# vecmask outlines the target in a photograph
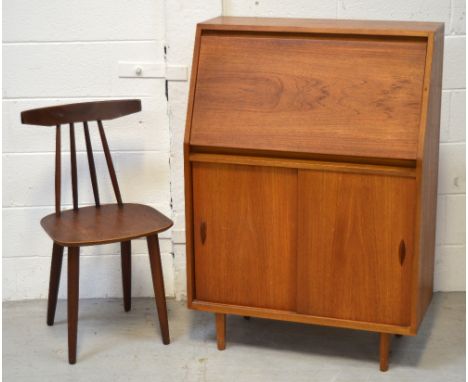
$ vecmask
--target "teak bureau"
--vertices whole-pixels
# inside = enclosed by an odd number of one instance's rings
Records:
[[[443,24],[435,23],[243,18],[221,17],[197,25],[184,149],[187,247],[188,303],[190,308],[216,313],[218,348],[224,349],[226,314],[232,314],[380,332],[380,368],[387,371],[391,335],[416,335],[432,296],[433,278],[443,40]]]

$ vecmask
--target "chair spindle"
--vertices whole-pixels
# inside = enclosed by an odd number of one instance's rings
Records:
[[[77,176],[77,172],[76,151],[74,125],[73,123],[70,123],[70,146],[71,168],[72,189],[73,201],[73,209],[78,211],[78,199]]]
[[[122,201],[119,187],[115,171],[113,164],[112,159],[107,141],[104,130],[103,125],[101,120],[97,120],[100,135],[105,156],[112,184],[118,205],[121,206],[123,205]]]
[[[100,205],[99,193],[97,180],[96,173],[94,158],[93,153],[91,141],[89,132],[88,123],[85,121],[83,124],[87,153],[90,175],[93,191],[96,206],[99,207]]]
[[[61,211],[61,126],[57,124],[56,129],[56,143],[55,166],[55,209],[56,215],[60,215]]]

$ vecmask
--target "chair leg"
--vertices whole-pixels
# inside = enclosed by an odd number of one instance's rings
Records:
[[[57,301],[60,279],[62,263],[63,253],[64,247],[54,243],[53,246],[51,264],[50,276],[49,287],[48,304],[47,311],[47,325],[52,326],[54,323]]]
[[[162,338],[162,342],[166,345],[170,343],[166,304],[163,277],[159,244],[157,235],[147,236],[147,240],[152,277],[153,285],[159,320]]]
[[[79,287],[79,247],[69,247],[68,250],[68,342],[69,364],[76,364],[77,335],[78,317]]]
[[[131,308],[131,241],[121,242],[121,257],[122,279],[123,289],[124,309],[127,313]]]

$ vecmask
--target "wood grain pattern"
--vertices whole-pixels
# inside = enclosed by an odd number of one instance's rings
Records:
[[[435,33],[430,35],[427,57],[426,77],[424,87],[421,124],[418,153],[417,172],[417,185],[418,192],[416,218],[416,225],[418,229],[416,237],[415,282],[413,289],[413,330],[416,332],[432,299],[434,270],[436,220],[437,202],[438,169],[440,122],[443,56],[444,44],[444,30],[443,25]]]
[[[238,148],[233,148],[217,146],[189,146],[190,155],[198,154],[219,155],[254,157],[277,159],[281,159],[304,160],[310,162],[327,162],[357,164],[375,165],[410,168],[415,169],[417,160],[412,159],[383,158],[355,156],[335,154],[321,154],[310,152],[292,152],[269,150],[265,150]]]
[[[172,226],[173,222],[154,208],[145,205],[126,203],[121,206],[114,204],[104,204],[98,208],[94,206],[83,207],[78,210],[64,210],[59,217],[52,213],[41,220],[41,225],[50,237],[57,243],[64,246],[83,246],[125,241],[154,234],[166,230]]]
[[[363,175],[300,170],[299,175],[299,214],[298,273],[297,282],[301,289],[298,295],[298,312],[318,316],[408,326],[410,322],[410,294],[413,248],[415,181],[411,179],[373,175]],[[401,266],[399,250],[401,240],[405,240],[408,260]]]
[[[21,113],[21,122],[25,124],[49,126],[88,121],[105,120],[109,120],[135,113],[141,111],[141,101],[137,99],[132,99],[128,100],[112,100],[87,102],[68,104],[28,110]]]
[[[408,167],[387,166],[372,164],[361,164],[341,162],[329,162],[314,160],[266,157],[255,156],[233,155],[198,153],[193,153],[188,156],[191,162],[219,163],[275,167],[329,171],[337,171],[362,174],[380,174],[416,178],[416,172],[414,167]]]
[[[338,39],[313,37],[309,38],[250,36],[221,34],[217,35],[202,35],[190,141],[193,146],[206,146],[348,155],[353,156],[416,159],[424,64],[426,53],[426,41],[421,39],[376,39],[342,36]]]
[[[289,310],[295,309],[296,237],[297,208],[296,201],[297,189],[296,170],[247,166],[194,163],[193,167],[194,187],[193,186],[194,203],[197,207],[194,213],[194,228],[196,298],[207,301]],[[201,223],[206,223],[206,240],[203,245],[199,232]]]
[[[347,35],[345,34],[362,35],[393,36],[427,36],[431,33],[441,28],[442,23],[429,22],[369,20],[349,20],[327,19],[281,18],[233,17],[221,16],[206,21],[197,25],[202,30],[217,30],[257,32],[271,32],[287,34],[291,33],[330,34]]]
[[[273,19],[219,17],[197,25],[184,146],[184,165],[186,208],[188,307],[221,315],[231,314],[379,332],[381,369],[387,371],[391,334],[415,335],[432,296],[443,41],[443,23],[431,23],[342,20]],[[297,214],[289,221],[279,216],[276,200],[281,197]],[[282,292],[277,290],[278,282],[268,281],[278,272],[271,262],[282,264],[283,272],[273,278],[285,285]],[[282,248],[283,257],[279,256],[274,248]],[[277,225],[288,231],[277,233]],[[265,208],[272,208],[275,212],[265,213]],[[274,175],[275,185],[267,174]],[[297,233],[289,232],[292,224]]]

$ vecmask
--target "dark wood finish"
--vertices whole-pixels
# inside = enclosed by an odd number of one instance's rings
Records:
[[[206,301],[275,309],[294,310],[296,300],[296,291],[295,278],[296,273],[297,197],[297,189],[296,170],[281,168],[193,163],[193,192],[194,204],[199,207],[194,211],[195,241],[195,278],[197,298]],[[203,233],[199,229],[206,226],[206,239],[203,243]],[[259,240],[258,227],[262,227],[262,239]]]
[[[68,247],[68,289],[67,287],[68,295],[68,344],[69,364],[76,364],[77,342],[78,314],[79,298],[79,247]]]
[[[84,131],[86,146],[88,162],[93,192],[94,197],[95,201],[95,205],[99,207],[100,205],[99,191],[98,186],[95,166],[92,145],[89,132],[88,124],[85,120],[83,123]]]
[[[149,250],[153,283],[161,328],[163,344],[169,344],[169,334],[161,262],[157,234],[170,228],[173,224],[171,220],[152,207],[130,203],[123,204],[117,179],[102,121],[134,113],[141,110],[141,102],[137,100],[120,100],[115,101],[91,102],[50,107],[26,111],[21,114],[22,123],[56,126],[55,185],[55,213],[42,218],[41,224],[54,243],[52,255],[47,320],[47,325],[52,325],[54,321],[63,252],[63,247],[68,247],[68,345],[70,365],[76,363],[76,355],[79,285],[79,251],[81,246],[121,242],[121,252],[122,278],[125,311],[131,310],[131,240],[140,237],[147,237]],[[96,171],[88,122],[92,120],[97,122],[100,136],[117,203],[101,205]],[[96,206],[79,207],[78,198],[78,178],[75,135],[75,123],[82,123],[84,131],[90,177]],[[73,209],[61,211],[61,124],[70,124],[70,143],[71,177],[73,200]]]
[[[76,149],[75,138],[74,125],[72,122],[70,125],[70,148],[71,170],[72,193],[73,199],[73,209],[78,211],[78,199],[77,168]]]
[[[168,345],[170,341],[165,295],[161,259],[159,244],[157,235],[147,236],[147,240],[153,285],[161,332],[163,344]]]
[[[121,243],[121,257],[122,279],[123,291],[124,305],[124,309],[127,313],[131,308],[131,248],[131,241],[125,241]]]
[[[426,44],[425,40],[378,39],[347,37],[332,38],[252,35],[223,35],[202,35],[190,144],[197,146],[207,146],[341,155],[406,159],[416,159]],[[263,52],[260,61],[257,52]]]
[[[391,340],[392,335],[387,333],[380,333],[380,369],[383,373],[384,372],[388,370],[389,363],[389,359]]]
[[[111,120],[141,111],[141,101],[136,99],[130,100],[123,100],[101,101],[87,102],[41,108],[21,112],[21,122],[25,124],[49,126],[88,121],[107,120]]]
[[[218,350],[225,350],[226,344],[226,315],[217,313],[215,315],[216,326],[216,330],[217,346]]]
[[[118,183],[110,152],[107,141],[102,123],[99,119],[97,122],[99,127],[99,132],[101,139],[106,161],[111,179],[112,184],[118,205],[122,205],[122,200]]]
[[[406,326],[410,325],[410,294],[407,290],[411,284],[412,266],[411,262],[413,243],[415,180],[393,176],[350,174],[335,172],[299,170],[298,183],[298,221],[298,240],[297,283],[297,312],[317,316]],[[402,264],[400,258],[400,244],[403,239],[408,243],[408,261]]]
[[[387,364],[391,334],[416,335],[432,294],[440,105],[444,26],[439,23],[390,22],[348,20],[268,19],[220,17],[197,25],[184,145],[188,307],[221,315],[231,314],[364,330],[382,333],[383,359]],[[264,286],[272,265],[283,262],[281,280],[284,300],[278,305],[272,304],[271,291],[281,288],[273,281],[266,293]],[[297,209],[291,222],[280,218],[279,201]],[[283,249],[284,259],[280,260],[272,244]],[[265,207],[277,210],[269,214],[264,212]],[[259,208],[246,208],[255,203]],[[245,296],[248,287],[252,296]]]
[[[50,279],[49,284],[48,306],[47,311],[47,325],[52,326],[54,322],[56,308],[58,295],[60,280],[64,247],[54,243],[53,246],[51,261]]]
[[[126,203],[121,206],[114,204],[103,204],[98,209],[94,206],[82,207],[78,211],[70,210],[62,211],[60,218],[54,214],[50,214],[41,220],[42,227],[54,241],[64,246],[71,245],[79,246],[103,244],[126,241],[145,236],[153,235],[166,230],[172,226],[172,221],[155,209],[149,206],[138,204]]]
[[[55,209],[56,215],[60,215],[61,207],[61,129],[60,125],[56,125],[56,143],[55,166]]]

